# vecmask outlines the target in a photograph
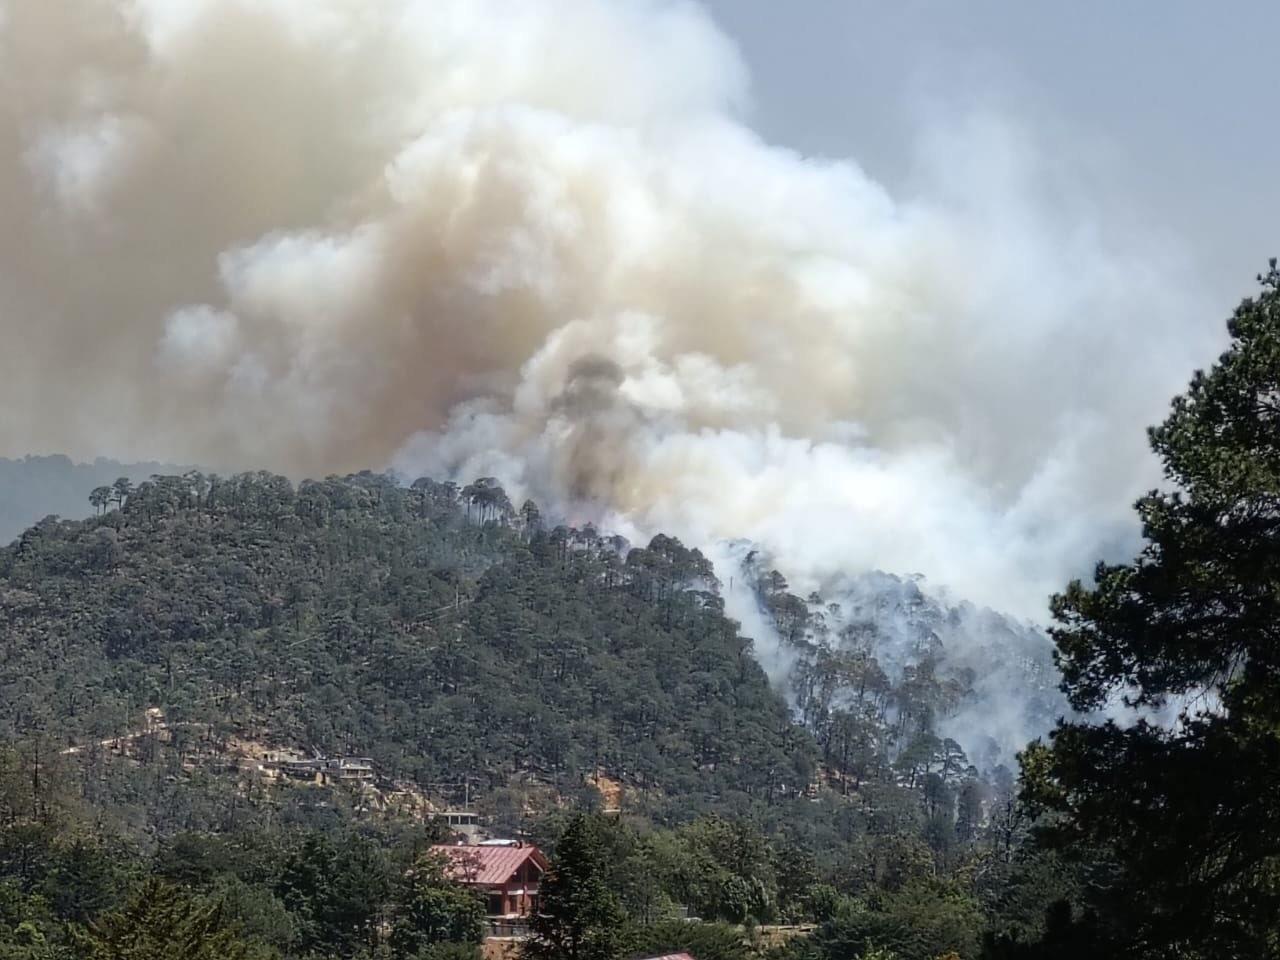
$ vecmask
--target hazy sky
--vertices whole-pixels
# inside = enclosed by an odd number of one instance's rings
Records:
[[[1013,0],[893,0],[814,0],[801,4],[764,0],[706,0],[717,21],[737,41],[753,75],[751,121],[763,136],[807,153],[854,157],[875,177],[894,190],[908,186],[917,137],[940,120],[977,111],[997,113],[1031,137],[1050,155],[1071,165],[1102,203],[1129,205],[1124,213],[1153,234],[1181,246],[1225,311],[1245,292],[1268,256],[1280,255],[1280,128],[1275,121],[1280,73],[1274,42],[1280,34],[1280,3],[1126,2],[1020,3]]]
[[[724,39],[699,6],[668,0],[0,0],[0,440],[0,454],[39,451],[285,471],[297,478],[392,465],[406,477],[499,478],[512,498],[643,541],[659,530],[709,550],[726,580],[739,571],[737,539],[757,547],[802,596],[871,569],[925,574],[932,589],[1039,620],[1048,595],[1104,557],[1129,557],[1137,539],[1131,502],[1159,479],[1143,433],[1223,340],[1223,320],[1280,243],[1275,107],[1280,6],[1173,2],[707,0]],[[729,590],[728,608],[765,645],[754,595]]]
[[[1027,615],[1042,615],[1045,595],[1101,556],[1126,556],[1136,535],[1130,503],[1159,477],[1143,433],[1224,340],[1223,321],[1280,241],[1276,236],[1275,10],[1210,21],[1207,5],[1133,4],[913,3],[645,0],[182,0],[0,0],[0,307],[0,452],[48,451],[283,470],[297,477],[393,465],[407,476],[498,477],[510,492],[638,539],[661,529],[703,546],[741,537],[765,548],[794,584],[871,568],[922,573],[961,596]]]

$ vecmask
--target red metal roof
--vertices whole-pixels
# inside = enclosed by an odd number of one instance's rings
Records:
[[[450,862],[449,873],[452,878],[461,882],[487,886],[505,884],[527,860],[531,859],[541,872],[547,869],[547,861],[536,846],[458,845],[434,845],[433,850],[446,856]]]

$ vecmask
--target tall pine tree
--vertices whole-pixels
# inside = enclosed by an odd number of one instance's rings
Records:
[[[1208,373],[1198,372],[1163,424],[1150,431],[1151,445],[1163,462],[1170,489],[1148,493],[1136,505],[1147,545],[1132,563],[1097,566],[1094,586],[1074,582],[1053,601],[1058,658],[1073,707],[1095,713],[1084,720],[1060,723],[1047,746],[1036,746],[1024,756],[1024,795],[1045,814],[1044,840],[1067,850],[1095,852],[1116,871],[1094,903],[1092,917],[1065,935],[1079,940],[1082,926],[1113,955],[1210,958],[1280,957],[1280,275],[1273,260],[1258,295],[1242,302],[1228,325],[1232,343]],[[1100,720],[1099,709],[1124,703],[1142,720]]]
[[[572,819],[559,839],[551,868],[541,887],[539,911],[533,923],[533,937],[525,944],[525,956],[531,960],[615,960],[625,945],[624,914],[620,901],[609,883],[609,848],[605,833],[611,826],[603,817],[581,814]]]
[[[276,953],[260,945],[243,939],[234,925],[228,921],[219,902],[198,899],[178,888],[150,879],[121,911],[104,916],[87,930],[78,933],[75,956],[93,960],[270,960]]]

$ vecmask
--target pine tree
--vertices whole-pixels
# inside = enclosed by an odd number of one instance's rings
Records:
[[[578,815],[569,822],[557,845],[555,858],[541,888],[539,913],[535,918],[533,936],[525,945],[525,955],[531,960],[615,960],[625,942],[624,915],[620,902],[608,883],[607,845],[604,833],[609,828],[607,822],[598,816]]]
[[[266,960],[272,953],[241,938],[233,925],[227,921],[220,903],[200,901],[176,887],[151,879],[121,911],[109,914],[80,934],[77,955],[92,960]]]
[[[478,945],[483,938],[485,926],[485,909],[483,899],[472,890],[450,880],[444,875],[444,864],[438,856],[428,856],[419,861],[408,878],[402,893],[402,907],[392,932],[392,945],[407,954],[441,943]]]
[[[1147,546],[1131,564],[1098,565],[1092,587],[1075,581],[1054,601],[1055,639],[1066,692],[1078,710],[1094,710],[1123,701],[1146,716],[1128,725],[1096,718],[1060,723],[1047,746],[1034,747],[1024,758],[1025,796],[1050,816],[1044,840],[1067,850],[1091,850],[1116,863],[1119,877],[1095,903],[1117,951],[1136,956],[1280,957],[1280,275],[1273,260],[1259,296],[1242,302],[1229,324],[1231,346],[1208,373],[1196,373],[1187,392],[1173,401],[1171,415],[1149,435],[1173,489],[1149,493],[1136,504]]]

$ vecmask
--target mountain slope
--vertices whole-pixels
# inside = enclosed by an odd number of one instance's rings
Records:
[[[80,522],[42,522],[0,553],[0,732],[18,738],[38,729],[71,743],[118,735],[150,708],[160,708],[172,725],[206,723],[221,734],[333,753],[370,755],[385,775],[429,784],[467,779],[492,790],[521,775],[569,789],[599,769],[660,796],[745,794],[762,800],[802,790],[811,778],[812,741],[792,723],[733,621],[726,618],[710,567],[701,555],[664,536],[625,554],[591,530],[542,529],[532,504],[516,519],[500,489],[483,483],[465,489],[422,480],[409,490],[375,474],[305,483],[295,491],[283,478],[258,473],[229,479],[169,477],[140,485],[120,509]]]
[[[797,710],[822,742],[831,734],[833,713],[854,711],[880,728],[867,734],[889,740],[888,752],[898,755],[918,734],[954,739],[982,771],[1013,762],[1014,754],[1071,710],[1060,690],[1049,637],[1037,626],[930,591],[918,578],[904,578],[877,571],[837,577],[803,601],[780,588],[776,571],[762,572],[758,563],[743,565],[765,610],[771,614],[789,663],[787,682]]]

